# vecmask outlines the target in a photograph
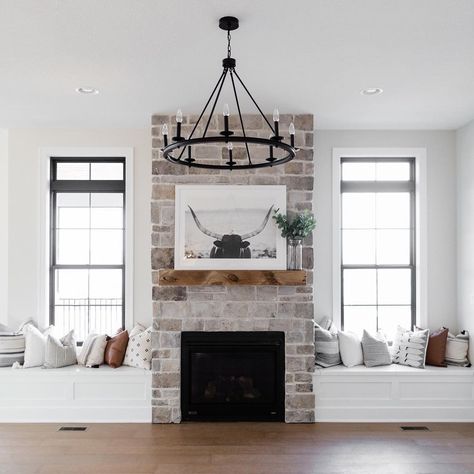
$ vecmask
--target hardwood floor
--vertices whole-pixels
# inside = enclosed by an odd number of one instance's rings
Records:
[[[402,432],[398,424],[335,424],[291,425],[267,423],[194,423],[177,425],[89,424],[86,432],[58,432],[58,424],[0,424],[0,474],[92,473],[149,474],[218,474],[376,473],[390,474],[413,473],[474,473],[474,424],[428,424],[430,432]]]

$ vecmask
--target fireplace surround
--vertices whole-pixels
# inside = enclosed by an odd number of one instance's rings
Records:
[[[299,285],[287,286],[280,284],[238,284],[230,286],[217,284],[198,286],[169,286],[160,284],[160,271],[174,269],[174,241],[175,184],[286,185],[287,194],[287,213],[300,212],[306,209],[313,211],[314,162],[313,157],[313,116],[308,114],[280,114],[280,126],[286,128],[293,121],[296,127],[295,144],[300,150],[294,160],[281,166],[252,170],[216,170],[196,169],[172,165],[161,156],[160,150],[162,146],[161,127],[166,122],[170,128],[175,121],[175,116],[157,114],[152,117],[152,200],[151,204],[152,236],[151,258],[153,290],[153,335],[152,387],[153,423],[178,423],[182,420],[181,405],[181,340],[183,332],[283,332],[285,336],[285,421],[292,423],[310,423],[315,421],[315,399],[312,378],[314,370],[313,252],[312,238],[308,237],[303,243],[303,267],[306,272],[306,281]],[[243,115],[254,134],[264,133],[265,129],[261,115]],[[215,150],[205,146],[194,151],[204,158],[215,156]],[[221,117],[214,117],[210,123],[210,130],[217,132],[222,129]],[[183,133],[192,126],[195,116],[183,116]],[[245,156],[245,150],[234,146],[234,156],[238,160]],[[236,117],[230,116],[231,127]]]
[[[283,332],[268,331],[240,332],[182,332],[181,337],[181,407],[182,419],[186,421],[284,421],[285,383],[285,337]]]

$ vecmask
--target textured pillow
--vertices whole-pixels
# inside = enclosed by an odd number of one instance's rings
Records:
[[[392,355],[393,363],[418,368],[424,368],[425,364],[429,335],[429,330],[411,331],[398,326],[397,333],[392,349]]]
[[[107,344],[107,335],[90,334],[86,339],[83,344],[80,352],[78,356],[78,364],[83,365],[89,367],[98,366],[104,363],[104,359],[105,351]]]
[[[54,327],[51,326],[42,332],[33,325],[31,324],[26,324],[22,329],[25,336],[24,368],[43,366],[45,361],[45,352],[47,336],[53,331]]]
[[[356,334],[349,331],[341,331],[338,333],[340,354],[343,364],[347,367],[351,367],[364,364],[363,355],[361,342],[359,338]]]
[[[390,365],[392,361],[388,345],[385,338],[382,333],[379,332],[374,335],[369,334],[365,329],[361,341],[363,353],[364,363],[367,367],[373,367],[377,366]]]
[[[142,325],[138,325],[130,332],[130,336],[123,364],[128,366],[146,369],[151,369],[151,354],[152,356],[151,340],[152,326],[144,330]]]
[[[447,340],[446,351],[446,357],[445,355],[446,363],[449,365],[461,366],[466,367],[470,366],[470,363],[468,359],[469,343],[469,335],[468,331],[460,331],[462,332],[455,336],[453,334],[449,333]]]
[[[77,364],[76,351],[76,342],[74,336],[74,331],[72,330],[62,338],[58,339],[51,335],[47,336],[45,352],[45,357],[44,368],[58,368]]]
[[[21,353],[16,353],[0,354],[0,367],[10,367],[17,362],[22,365],[24,361],[24,352],[19,352]]]
[[[427,350],[426,355],[426,365],[429,365],[442,367],[446,367],[445,357],[446,353],[447,340],[449,332],[448,328],[441,328],[435,331],[429,333],[429,337]],[[416,330],[423,330],[417,327]]]
[[[105,351],[105,363],[113,368],[117,368],[121,366],[123,362],[125,355],[129,338],[128,331],[122,331],[113,337],[108,340]]]
[[[339,344],[337,330],[334,324],[328,318],[324,318],[319,324],[315,324],[315,363],[322,367],[329,367],[341,364],[341,360],[339,350]]]

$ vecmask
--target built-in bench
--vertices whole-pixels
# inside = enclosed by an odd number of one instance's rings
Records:
[[[474,422],[474,369],[457,367],[440,368],[428,366],[422,370],[394,364],[389,366],[370,368],[363,366],[348,368],[341,366],[322,369],[316,368],[314,379],[316,398],[316,421],[359,422],[369,421],[382,422],[407,422],[450,421]]]
[[[105,365],[97,369],[74,366],[57,369],[48,369],[36,368],[24,369],[0,368],[0,422],[151,422],[151,371],[123,366],[115,370]]]

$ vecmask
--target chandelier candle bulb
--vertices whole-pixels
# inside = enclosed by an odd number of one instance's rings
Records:
[[[273,112],[273,118],[275,133],[275,139],[279,139],[279,111],[276,107]]]
[[[230,111],[229,106],[228,104],[224,104],[223,110],[224,122],[224,129],[225,135],[228,135],[229,133],[229,119]]]
[[[167,124],[163,124],[162,127],[162,133],[164,142],[164,146],[165,148],[168,144],[168,128]]]
[[[172,138],[176,141],[182,140],[181,139],[181,124],[183,120],[183,115],[181,109],[178,109],[176,114],[176,118],[177,128],[176,137]]]
[[[295,143],[295,127],[293,122],[291,122],[289,126],[290,142],[291,146],[294,147]]]

